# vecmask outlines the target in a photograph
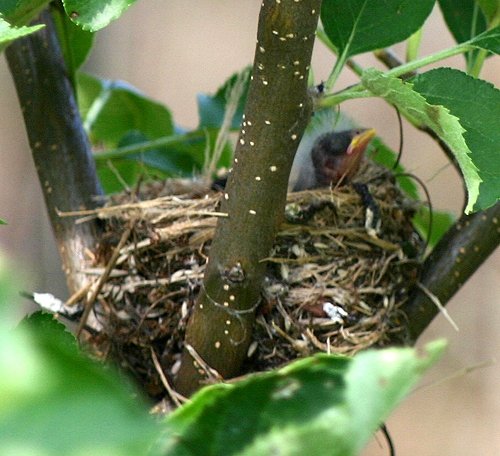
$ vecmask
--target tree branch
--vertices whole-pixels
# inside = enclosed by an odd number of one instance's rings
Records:
[[[91,222],[76,224],[72,218],[61,218],[56,211],[72,211],[96,207],[96,197],[102,193],[97,177],[91,149],[80,118],[73,91],[65,67],[50,14],[45,10],[36,23],[43,23],[47,26],[36,33],[15,41],[6,50],[6,56],[14,81],[24,118],[35,165],[42,188],[52,227],[54,231],[68,285],[70,292],[75,292],[85,284],[87,278],[80,272],[88,261],[86,249],[94,246],[96,233],[98,229],[97,222]]]
[[[259,304],[261,286],[266,266],[264,260],[269,254],[285,205],[288,179],[294,156],[312,111],[311,101],[307,93],[307,82],[321,0],[304,0],[299,2],[290,0],[264,0],[260,13],[253,70],[247,103],[234,161],[221,208],[229,217],[219,219],[204,279],[204,285],[189,322],[185,341],[189,350],[184,351],[180,370],[176,382],[177,389],[184,395],[190,394],[203,383],[205,372],[192,356],[193,351],[209,366],[226,378],[238,374],[251,340],[256,308]]]
[[[438,298],[440,302],[444,306],[496,248],[500,242],[500,201],[494,206],[484,211],[468,215],[463,215],[448,231],[438,243],[424,263],[420,283]],[[421,289],[416,288],[402,309],[408,317],[407,331],[405,343],[413,344],[431,322],[439,311],[437,307]]]
[[[487,210],[470,215],[463,215],[448,231],[439,242],[425,261],[422,268],[423,272],[420,282],[444,307],[460,288],[481,265],[500,243],[500,202]],[[421,288],[415,288],[407,302],[402,309],[408,317],[408,321],[403,342],[409,344],[414,344],[418,338],[432,321],[439,311],[438,307]],[[440,146],[459,174],[461,170],[453,153],[447,145],[429,128],[425,126],[417,126],[417,128],[431,136]],[[375,53],[376,57],[390,69],[400,66],[402,63],[397,56],[386,50],[382,50]],[[466,192],[465,183],[463,183],[465,196]],[[415,76],[415,72],[406,76]]]

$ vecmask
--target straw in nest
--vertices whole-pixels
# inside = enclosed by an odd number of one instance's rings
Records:
[[[390,334],[401,330],[403,316],[399,310],[417,276],[422,245],[410,222],[416,208],[403,195],[387,171],[367,162],[356,179],[366,183],[380,211],[380,231],[366,225],[366,211],[357,192],[350,187],[289,193],[285,219],[267,261],[268,268],[246,365],[247,371],[266,370],[318,351],[351,354],[368,347],[383,345]],[[94,304],[94,327],[98,330],[88,339],[95,352],[103,357],[110,357],[135,376],[151,396],[160,397],[166,393],[154,364],[156,356],[168,377],[175,375],[183,345],[184,331],[194,301],[199,291],[217,218],[225,215],[218,212],[220,193],[211,191],[203,182],[172,180],[165,183],[145,186],[140,196],[122,195],[113,199],[108,206],[98,211],[97,216],[105,221],[106,231],[96,255],[96,268],[87,272],[96,276],[95,282],[99,287]]]

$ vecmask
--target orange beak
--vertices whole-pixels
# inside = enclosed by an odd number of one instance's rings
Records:
[[[353,137],[347,149],[344,157],[343,174],[343,178],[349,178],[356,173],[359,167],[365,151],[369,143],[376,135],[376,129],[370,129],[362,130]]]
[[[358,170],[368,144],[372,140],[376,133],[375,129],[353,129],[339,132],[330,132],[319,137],[311,151],[311,157],[315,175],[316,183],[315,181],[316,188],[323,186],[334,185],[336,186],[345,184],[353,177]]]
[[[369,143],[376,135],[376,130],[372,128],[372,129],[361,130],[360,132],[353,137],[346,152],[348,156],[351,155],[363,155],[366,148]]]

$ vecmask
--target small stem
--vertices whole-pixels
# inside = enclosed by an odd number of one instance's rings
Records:
[[[357,84],[343,91],[339,92],[329,95],[327,95],[318,101],[317,106],[320,108],[327,108],[335,106],[347,100],[363,98],[371,98],[375,96],[367,90],[365,90],[361,84]]]
[[[467,51],[471,46],[467,43],[463,43],[461,44],[414,61],[394,67],[385,74],[387,75],[397,77],[403,76],[411,73],[422,67],[438,61]],[[334,106],[346,100],[361,98],[368,98],[373,96],[369,91],[365,90],[361,83],[359,83],[343,91],[330,95],[325,96],[319,103],[320,106],[324,108]],[[384,54],[385,56],[389,55],[387,50]],[[332,76],[335,72],[335,67],[332,73]],[[379,53],[375,53],[376,57]]]
[[[316,34],[317,38],[333,53],[336,55],[338,54],[338,51],[336,47],[331,41],[322,27],[318,27]]]
[[[333,43],[330,40],[324,31],[323,28],[319,27],[316,34],[317,38],[333,53],[337,56],[337,49]],[[356,75],[361,76],[364,70],[362,66],[357,63],[352,59],[347,59],[346,64]]]
[[[331,91],[341,72],[346,62],[347,58],[347,47],[342,54],[338,56],[333,68],[325,84],[325,88],[327,92]]]
[[[477,53],[476,57],[473,61],[472,65],[468,68],[468,73],[469,75],[475,77],[473,78],[478,78],[479,76],[485,61],[488,54],[488,53],[489,52],[484,49],[480,49]]]
[[[406,57],[406,61],[409,62],[416,60],[417,58],[421,42],[422,34],[422,27],[420,29],[410,36],[410,37],[407,41]]]
[[[474,3],[472,20],[470,33],[470,37],[475,37],[477,34],[477,27],[478,15],[480,11],[480,6],[476,2]],[[481,66],[479,69],[476,65],[476,61],[474,58],[474,50],[470,50],[467,54],[466,59],[467,64],[466,69],[467,74],[472,75],[473,69],[475,67],[475,71],[480,71]]]
[[[481,70],[488,55],[488,51],[484,49],[479,49],[477,54],[470,69],[468,67],[468,74],[476,78],[479,77]],[[500,24],[500,13],[492,19],[488,27],[488,31],[496,27]],[[499,7],[499,12],[500,12],[500,8]]]
[[[348,59],[346,62],[346,66],[350,68],[356,75],[361,76],[364,70],[364,68],[355,61],[352,59]]]
[[[111,159],[124,158],[128,156],[144,152],[161,147],[184,143],[188,141],[197,141],[205,139],[205,133],[201,131],[197,131],[189,133],[158,138],[154,140],[142,142],[105,151],[96,153],[94,156],[96,162],[104,162]]]
[[[381,62],[389,69],[392,69],[403,65],[403,61],[390,49],[386,48],[387,49],[382,49],[374,52],[374,56]],[[401,76],[402,79],[406,79],[414,76],[418,73],[415,71]]]
[[[453,56],[459,54],[466,52],[473,47],[467,43],[462,43],[447,49],[443,50],[422,58],[406,63],[387,72],[386,75],[391,76],[398,77],[406,73],[409,73],[415,71],[420,68],[439,61]]]

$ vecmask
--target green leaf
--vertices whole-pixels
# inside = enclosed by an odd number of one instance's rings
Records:
[[[83,30],[71,21],[61,8],[52,8],[52,16],[57,30],[58,38],[67,68],[74,82],[76,72],[80,66],[84,63],[90,52],[94,39],[94,34]]]
[[[42,340],[48,339],[60,346],[63,346],[70,351],[76,354],[78,351],[78,347],[76,339],[74,335],[68,331],[66,327],[60,322],[56,320],[53,314],[43,311],[38,311],[26,317],[19,323],[18,328],[22,330],[30,331],[34,335]]]
[[[94,32],[105,27],[112,21],[119,18],[136,0],[63,0],[64,7],[67,14],[74,22],[85,30],[93,31]]]
[[[429,231],[429,225],[431,222],[429,207],[423,206],[413,218],[413,223],[416,229],[422,237],[422,238],[427,240],[428,247],[432,249],[446,232],[452,226],[455,221],[455,217],[449,212],[433,210],[432,215],[432,225],[430,233],[430,239],[427,239]]]
[[[457,43],[474,43],[477,37],[483,35],[488,26],[486,19],[476,0],[439,0],[439,4],[447,25],[451,32]],[[464,55],[467,65],[467,73],[473,76],[479,76],[482,67],[485,59],[492,55],[479,48],[483,48],[495,52],[491,47],[495,46],[494,37],[489,34],[475,44],[476,49],[470,49]],[[496,46],[498,52],[499,45],[500,40],[497,35],[497,41]]]
[[[210,158],[214,149],[219,129],[215,128],[204,128],[191,131],[185,134],[186,138],[184,141],[173,144],[167,149],[172,156],[175,163],[178,169],[182,169],[182,174],[191,176],[202,169],[205,162],[205,156],[207,152]],[[232,146],[228,143],[225,147],[217,164],[217,168],[229,168],[231,165],[233,154]],[[180,168],[177,164],[182,165]]]
[[[468,42],[471,44],[487,50],[496,54],[500,54],[500,25],[494,28],[479,35],[473,39]]]
[[[22,289],[20,274],[13,270],[12,265],[7,262],[4,252],[0,252],[0,339],[4,332],[16,325],[19,319],[17,312],[20,307],[18,302],[19,298],[19,289]],[[2,397],[2,382],[7,376],[0,376],[0,398]],[[0,356],[0,372],[9,372],[4,370],[2,364],[5,360]],[[0,354],[2,353],[1,349],[2,345],[2,341],[0,341]],[[0,399],[0,416],[2,403]]]
[[[487,29],[487,21],[481,9],[475,0],[438,0],[439,4],[447,25],[458,44],[467,42],[483,32]],[[471,49],[463,54],[467,63],[467,72],[472,75],[478,76],[484,61],[489,55],[479,49]],[[477,47],[483,47],[479,43]]]
[[[333,44],[337,47],[339,54],[346,53],[346,57],[389,46],[407,38],[420,28],[432,10],[435,0],[387,0],[383,1],[377,0],[326,0],[322,3],[321,18],[326,33]]]
[[[220,128],[224,117],[229,95],[237,80],[239,73],[235,73],[220,87],[214,95],[202,94],[198,94],[197,97],[199,120],[199,128],[209,127],[216,128]],[[239,128],[241,121],[248,93],[250,72],[251,68],[248,68],[242,71],[246,72],[245,77],[243,93],[239,100],[237,108],[231,123],[231,128],[235,129]]]
[[[485,31],[487,27],[486,20],[482,12],[479,8],[475,0],[438,0],[439,5],[447,25],[457,43],[462,43],[472,38]]]
[[[133,132],[124,138],[117,149],[107,151],[94,155],[100,179],[106,194],[124,190],[124,183],[130,187],[136,184],[140,178],[144,179],[150,177],[157,179],[164,179],[168,177],[190,177],[201,171],[205,162],[205,155],[209,149],[209,156],[214,147],[218,130],[208,128],[156,139],[151,141],[141,140],[142,136],[137,132]],[[221,155],[218,167],[229,168],[232,156],[232,149],[228,144]]]
[[[2,0],[0,3],[0,15],[6,20],[13,25],[18,26],[26,25],[36,18],[39,14],[50,2],[50,0]]]
[[[396,174],[402,174],[407,172],[399,163],[395,170],[393,168],[397,158],[397,154],[390,148],[378,137],[375,137],[370,143],[368,151],[368,155],[376,162],[386,167],[391,170]],[[414,180],[410,177],[404,175],[397,177],[398,184],[405,193],[411,198],[416,200],[420,200],[418,188]]]
[[[11,17],[16,10],[20,2],[17,0],[3,0],[0,4],[0,14],[5,18],[9,18],[11,22],[12,21]]]
[[[99,179],[101,183],[103,190],[106,194],[110,194],[124,191],[124,190],[133,188],[139,180],[150,180],[152,176],[160,178],[164,176],[154,175],[144,164],[137,160],[121,159],[115,159],[104,162],[102,161],[96,161],[96,167]]]
[[[89,112],[94,102],[99,96],[104,89],[104,84],[102,80],[83,72],[78,72],[77,75],[77,87],[76,85],[79,110],[83,121],[92,115],[92,119],[96,116],[90,113]],[[93,120],[87,120],[87,124],[88,124]]]
[[[85,74],[78,74],[78,98],[84,125],[93,144],[100,148],[105,147],[111,149],[95,155],[99,176],[106,192],[122,191],[125,185],[132,186],[141,178],[153,177],[157,178],[191,176],[202,169],[207,151],[213,151],[216,137],[218,132],[217,128],[207,127],[195,131],[179,134],[175,133],[170,113],[166,107],[137,93],[133,88],[121,82],[103,81]],[[217,166],[230,167],[231,149],[229,144],[224,150]]]
[[[86,74],[78,74],[78,97],[82,105],[81,113],[83,118],[84,126],[90,137],[92,142],[101,144],[108,148],[116,147],[125,135],[133,131],[141,132],[148,140],[172,134],[174,129],[170,112],[166,107],[141,94],[134,88],[124,82],[101,80]]]
[[[346,403],[349,413],[350,433],[356,432],[357,436],[352,443],[354,447],[353,454],[357,454],[364,446],[373,432],[389,415],[389,411],[399,403],[407,395],[423,374],[442,354],[446,345],[445,341],[435,341],[426,345],[425,349],[427,356],[421,357],[415,349],[402,349],[368,350],[355,357],[346,377],[347,388],[346,395]],[[370,401],[369,405],[364,401],[367,397]]]
[[[485,209],[496,203],[500,197],[500,91],[488,82],[471,77],[458,70],[447,68],[439,68],[419,75],[413,81],[413,88],[424,97],[431,104],[445,106],[453,116],[459,117],[461,126],[465,129],[463,136],[470,151],[470,157],[477,170],[482,181],[479,188],[479,197],[474,206],[475,211]]]
[[[4,48],[7,44],[16,39],[30,34],[35,32],[40,29],[44,27],[44,25],[26,26],[16,27],[11,25],[0,16],[0,50]]]
[[[158,427],[147,412],[146,405],[125,381],[113,372],[82,356],[78,351],[74,337],[49,314],[39,313],[26,320],[15,330],[4,330],[0,332],[0,370],[10,374],[0,376],[0,439],[2,446],[1,453],[6,455],[29,454],[56,456],[60,455],[109,454],[120,456],[145,455],[158,434]]]
[[[496,19],[500,19],[500,2],[497,0],[476,0],[477,4],[478,3],[487,19],[489,23],[493,22]]]
[[[124,190],[124,186],[131,188],[140,180],[161,179],[172,177],[191,176],[193,172],[201,169],[203,162],[203,150],[205,146],[205,135],[200,135],[198,140],[186,135],[182,144],[170,144],[165,147],[156,147],[141,151],[143,147],[155,143],[148,141],[140,132],[134,131],[126,135],[119,144],[118,149],[95,155],[98,174],[105,193],[112,193]],[[138,146],[136,152],[128,153],[134,146]],[[186,150],[187,144],[191,144],[190,149]],[[177,134],[169,138],[179,137]],[[199,161],[197,156],[198,152],[200,156]]]
[[[2,219],[0,219],[0,225],[5,225],[8,223]]]
[[[171,164],[171,158],[169,153],[162,153],[162,149],[151,149],[147,151],[148,152],[122,155],[117,154],[112,158],[102,159],[99,154],[95,155],[97,172],[104,191],[108,194],[118,192],[135,186],[139,180],[149,180],[150,178],[163,179],[177,170]],[[120,147],[132,146],[136,144],[143,144],[147,139],[141,132],[135,131],[129,131],[122,139],[118,145]]]
[[[129,155],[125,158],[141,162],[150,167],[162,171],[166,176],[170,176],[178,174],[187,174],[193,171],[193,159],[186,154],[176,152],[175,146],[171,146],[165,154],[165,148],[156,148],[150,149],[147,153],[141,152]],[[139,132],[131,132],[123,138],[119,145],[120,147],[124,147],[136,144],[144,144],[148,139]]]
[[[476,168],[470,156],[470,150],[464,138],[465,131],[458,118],[447,109],[437,103],[432,105],[419,92],[414,89],[412,84],[404,82],[397,78],[389,76],[375,69],[367,69],[362,76],[362,83],[371,93],[384,99],[398,108],[408,119],[417,124],[425,125],[432,129],[437,135],[442,140],[448,145],[453,152],[462,171],[468,191],[468,203],[465,211],[469,213],[475,205],[478,198],[480,179]],[[461,95],[463,93],[449,82],[447,82],[449,88],[456,91],[455,94]]]
[[[426,346],[427,355],[422,357],[413,349],[401,349],[368,350],[351,358],[321,354],[295,362],[281,370],[253,375],[237,383],[207,387],[193,397],[192,401],[176,411],[166,421],[167,427],[162,445],[162,453],[171,456],[202,456],[234,455],[257,456],[275,453],[278,448],[280,455],[313,455],[348,456],[357,454],[388,415],[417,382],[422,374],[443,353],[444,343],[437,342]]]

